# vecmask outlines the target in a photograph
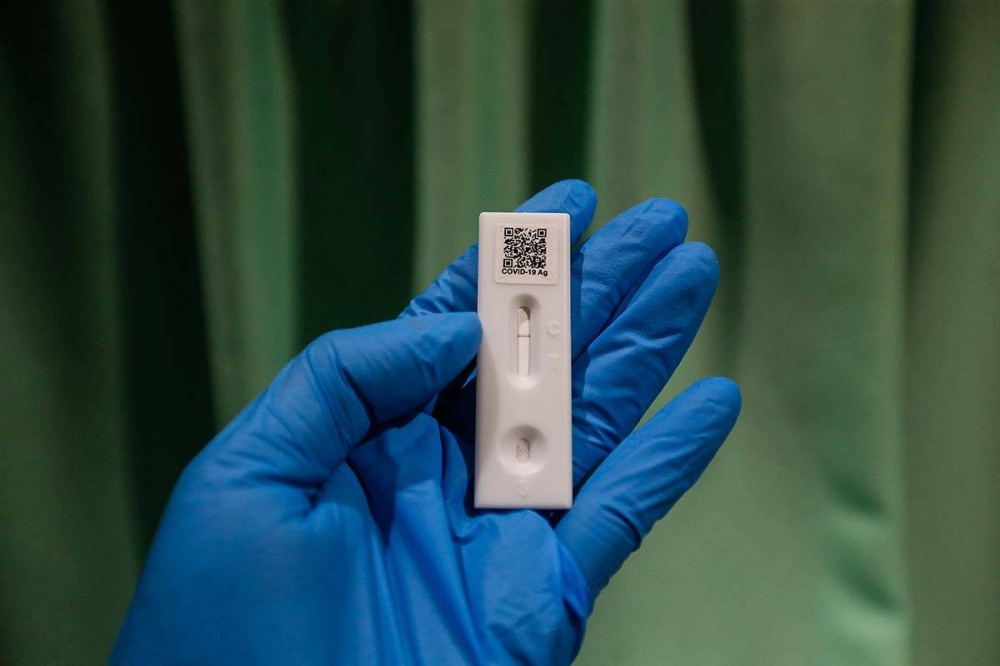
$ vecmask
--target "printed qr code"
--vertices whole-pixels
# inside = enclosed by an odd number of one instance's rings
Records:
[[[533,275],[537,270],[543,275],[547,274],[547,228],[512,227],[504,227],[503,234],[503,269],[528,269]]]

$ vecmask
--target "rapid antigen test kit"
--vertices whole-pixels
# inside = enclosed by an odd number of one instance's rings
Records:
[[[477,365],[477,399],[475,505],[480,508],[570,508],[572,501],[572,445],[570,311],[570,217],[563,213],[483,213],[479,217],[478,315],[484,330]]]

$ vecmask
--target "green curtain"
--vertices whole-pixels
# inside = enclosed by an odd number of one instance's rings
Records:
[[[341,0],[177,0],[171,4],[53,0],[0,7],[0,664],[88,664],[105,660],[171,484],[188,459],[308,340],[324,330],[390,318],[471,240],[479,210],[511,208],[532,191],[560,177],[586,177],[599,192],[598,223],[647,196],[670,196],[689,208],[692,237],[713,244],[723,267],[723,283],[702,334],[660,401],[705,373],[733,375],[744,387],[745,409],[731,440],[699,485],[650,536],[598,601],[579,664],[991,665],[1000,663],[1000,137],[1000,4],[989,0],[588,0],[452,0],[382,3]]]

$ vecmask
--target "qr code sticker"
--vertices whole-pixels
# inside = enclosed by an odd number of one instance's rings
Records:
[[[554,260],[553,236],[549,227],[543,226],[503,226],[499,229],[498,248],[497,281],[502,282],[535,283],[555,283],[556,274]]]
[[[545,271],[547,267],[547,228],[504,227],[503,260],[503,268],[509,268]]]

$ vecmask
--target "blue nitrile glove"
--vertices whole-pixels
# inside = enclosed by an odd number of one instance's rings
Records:
[[[620,215],[588,240],[573,258],[574,477],[579,487],[573,508],[561,515],[527,510],[477,511],[471,508],[470,467],[474,382],[462,383],[481,338],[476,307],[476,247],[461,257],[395,321],[327,334],[310,345],[185,469],[167,508],[113,654],[115,663],[296,664],[563,664],[576,656],[595,597],[651,528],[698,478],[736,421],[741,396],[731,380],[707,379],[689,388],[634,433],[630,433],[680,361],[705,314],[717,282],[718,263],[706,245],[682,244],[686,230],[685,211],[667,200],[651,200]],[[556,183],[524,204],[519,210],[569,212],[575,241],[589,224],[596,205],[592,189],[580,181]]]

